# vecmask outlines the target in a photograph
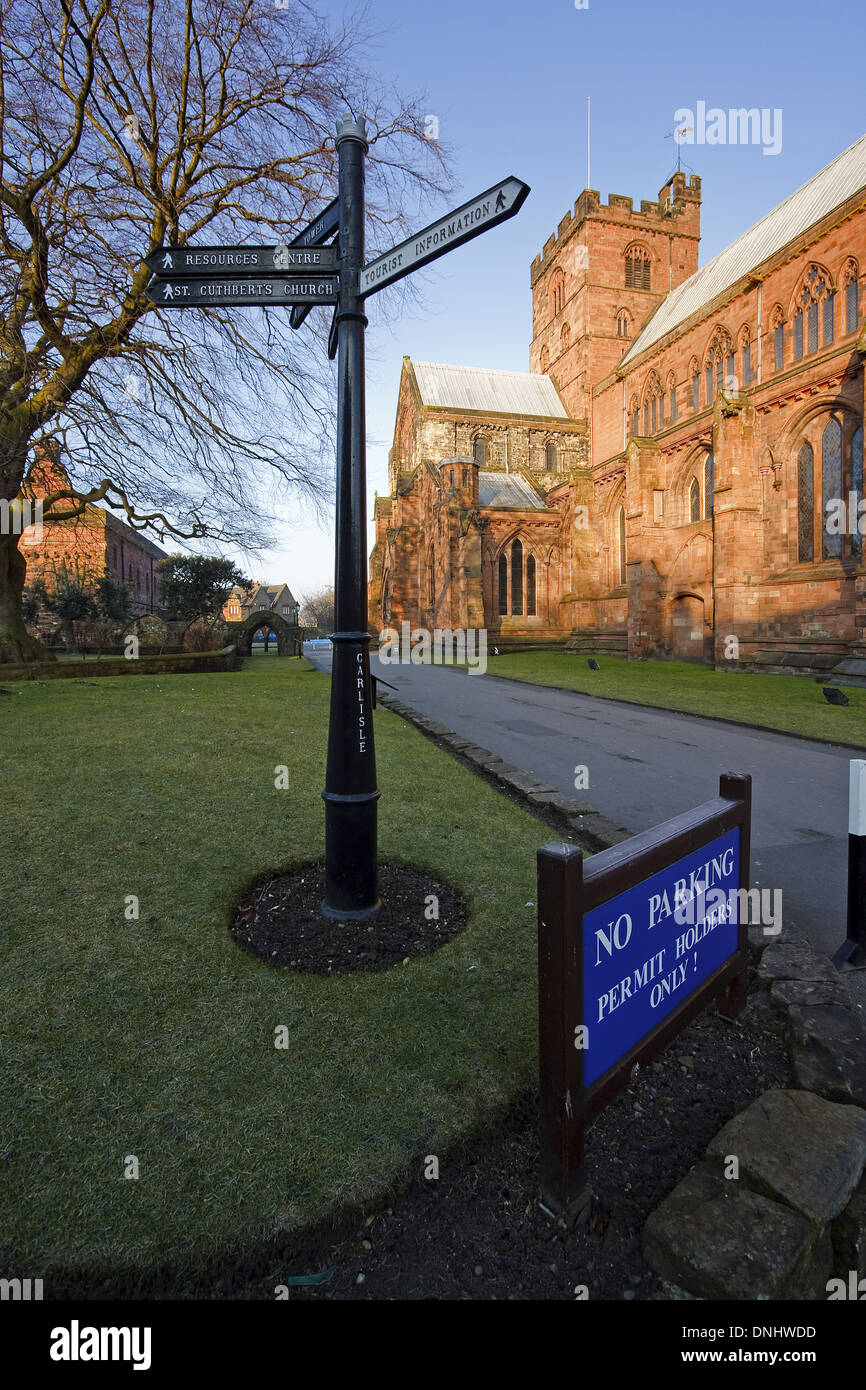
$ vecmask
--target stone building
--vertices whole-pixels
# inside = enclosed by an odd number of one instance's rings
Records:
[[[226,622],[243,622],[256,613],[270,613],[282,618],[284,622],[290,626],[297,626],[299,618],[299,605],[286,584],[276,585],[263,585],[255,582],[249,589],[234,588],[222,608],[222,616]]]
[[[159,583],[157,564],[167,555],[164,550],[104,508],[88,504],[81,516],[63,521],[32,524],[23,531],[19,545],[26,562],[26,584],[31,585],[40,578],[52,592],[58,575],[64,571],[93,579],[105,575],[130,585],[131,613],[136,616],[157,611],[159,607]],[[57,449],[44,448],[33,462],[25,484],[25,494],[35,502],[56,490],[72,486]]]
[[[628,197],[585,190],[530,267],[533,319],[529,374],[485,372],[404,361],[390,469],[390,496],[376,499],[376,541],[371,561],[371,626],[404,617],[420,625],[483,625],[519,640],[571,638],[576,645],[647,655],[821,670],[866,657],[866,575],[857,520],[862,499],[866,272],[866,135],[699,270],[701,180],[678,173],[637,210]],[[507,473],[508,507],[497,506],[495,473]],[[528,612],[532,556],[536,611]],[[473,396],[466,382],[498,385]]]

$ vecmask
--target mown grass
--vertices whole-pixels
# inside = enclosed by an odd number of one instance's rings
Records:
[[[866,689],[844,687],[850,703],[847,707],[830,706],[824,699],[820,682],[804,677],[716,670],[699,664],[655,661],[633,661],[596,653],[601,670],[594,671],[588,668],[588,652],[533,651],[488,656],[488,674],[591,694],[600,697],[719,718],[866,748]]]
[[[321,854],[328,680],[301,662],[272,657],[251,659],[240,673],[16,683],[0,704],[6,771],[2,826],[2,1131],[0,1141],[4,1218],[2,1272],[33,1278],[43,1270],[204,1259],[373,1199],[497,1111],[531,1082],[535,1063],[535,850],[548,837],[544,828],[384,709],[377,712],[381,858],[407,861],[451,879],[469,900],[469,929],[438,953],[380,974],[320,977],[269,969],[237,948],[228,930],[231,906],[251,878]],[[290,766],[290,790],[275,790],[275,768]],[[289,1027],[290,1050],[274,1048],[275,1027]],[[128,1155],[139,1160],[139,1178],[123,1179]],[[139,920],[126,920],[130,894],[139,901]]]

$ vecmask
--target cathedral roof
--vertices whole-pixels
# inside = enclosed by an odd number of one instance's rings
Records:
[[[866,135],[863,135],[752,227],[669,294],[643,329],[619,365],[628,366],[643,352],[681,324],[833,210],[866,186]]]
[[[491,413],[564,419],[570,418],[551,379],[544,375],[415,361],[411,363],[423,405],[430,407],[472,410]]]
[[[545,510],[545,503],[529,484],[519,474],[482,470],[479,473],[479,506],[486,508],[530,510]]]

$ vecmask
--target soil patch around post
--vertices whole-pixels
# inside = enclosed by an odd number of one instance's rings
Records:
[[[396,864],[379,864],[379,890],[382,906],[371,922],[326,919],[319,911],[325,890],[324,864],[320,861],[301,865],[288,872],[261,878],[245,893],[233,913],[230,930],[237,944],[271,966],[323,975],[385,970],[415,957],[431,954],[466,928],[466,904],[456,889],[441,879],[423,871]]]

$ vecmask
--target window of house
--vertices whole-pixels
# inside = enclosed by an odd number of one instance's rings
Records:
[[[625,260],[625,287],[643,290],[649,290],[651,286],[650,257],[648,251],[640,246],[632,246],[626,251]]]
[[[454,486],[454,472],[453,468],[449,470],[449,485],[452,489]]]

